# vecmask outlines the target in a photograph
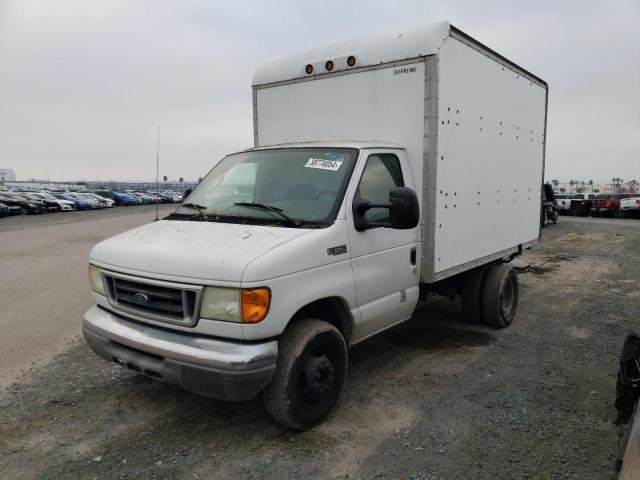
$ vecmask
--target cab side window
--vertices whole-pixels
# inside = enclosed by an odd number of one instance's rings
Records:
[[[399,160],[394,154],[375,154],[368,157],[356,194],[356,198],[360,198],[368,201],[373,204],[383,204],[388,203],[390,191],[395,188],[404,186],[403,178]],[[372,208],[365,213],[366,219],[370,222],[389,222],[389,210],[382,208]]]

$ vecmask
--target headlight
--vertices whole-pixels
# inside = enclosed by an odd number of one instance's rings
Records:
[[[106,292],[104,286],[102,275],[98,268],[90,264],[89,267],[89,277],[91,289],[95,292],[106,296]]]
[[[200,316],[209,319],[242,323],[257,323],[264,319],[268,313],[270,301],[270,291],[268,288],[252,289],[246,289],[242,290],[233,288],[217,287],[205,287],[201,304]]]
[[[217,287],[206,287],[203,296],[201,304],[200,316],[205,318],[224,321],[241,322],[240,309],[240,289]]]

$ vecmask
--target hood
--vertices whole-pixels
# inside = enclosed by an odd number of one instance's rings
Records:
[[[151,223],[126,232],[99,243],[91,251],[90,260],[103,267],[143,275],[154,275],[160,278],[188,281],[200,281],[204,283],[227,282],[240,283],[246,266],[257,257],[311,231],[306,229],[204,222],[164,220]]]

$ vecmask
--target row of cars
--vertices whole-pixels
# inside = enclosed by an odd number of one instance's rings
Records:
[[[555,195],[558,210],[560,214],[576,215],[583,216],[598,216],[640,218],[640,193],[603,194],[587,193],[564,194],[560,193]]]
[[[41,214],[65,211],[92,210],[117,206],[125,206],[161,203],[179,203],[182,199],[182,194],[174,191],[152,192],[117,191],[111,190],[75,191],[33,190],[17,189],[0,189],[0,217],[14,215]]]

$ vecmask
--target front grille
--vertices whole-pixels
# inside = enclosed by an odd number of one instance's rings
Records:
[[[191,326],[195,323],[200,290],[199,287],[183,286],[160,281],[140,279],[135,279],[128,276],[122,276],[104,272],[108,293],[109,302],[114,308],[146,318],[154,320]]]

